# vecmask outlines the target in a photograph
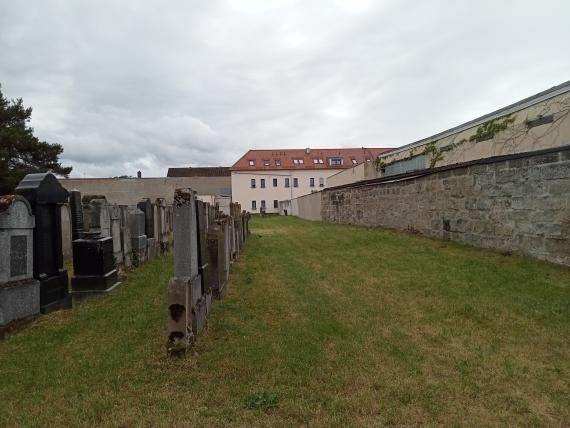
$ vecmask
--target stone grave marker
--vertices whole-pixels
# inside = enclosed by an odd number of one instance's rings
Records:
[[[35,221],[31,207],[26,199],[21,196],[7,195],[9,196],[0,196],[0,246],[1,250],[0,255],[0,339],[4,334],[5,330],[11,321],[27,318],[36,314],[40,311],[40,282],[33,278],[33,241]]]
[[[15,192],[28,200],[35,218],[36,226],[34,230],[33,260],[34,277],[40,281],[40,309],[43,313],[58,309],[69,308],[73,305],[68,290],[68,276],[63,264],[61,214],[60,215],[61,206],[67,201],[68,193],[61,185],[53,174],[49,173],[27,174],[17,187]]]
[[[129,215],[129,226],[131,238],[131,243],[133,258],[133,265],[138,266],[146,261],[147,249],[147,237],[145,233],[145,215],[141,210],[135,207],[129,207],[128,211]]]

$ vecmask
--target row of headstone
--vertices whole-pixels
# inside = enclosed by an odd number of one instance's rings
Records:
[[[180,355],[185,353],[193,344],[197,336],[204,328],[211,311],[213,297],[220,298],[229,279],[230,263],[237,258],[247,235],[249,214],[242,212],[239,204],[233,204],[233,216],[221,213],[218,208],[198,200],[194,191],[190,189],[176,189],[174,197],[173,213],[174,255],[174,276],[170,279],[168,287],[168,335],[166,347],[169,355]]]
[[[108,204],[106,198],[100,195],[86,195],[82,198],[79,191],[64,189],[52,173],[27,175],[19,184],[14,195],[0,196],[0,297],[0,336],[11,322],[53,310],[72,307],[72,301],[94,294],[107,293],[118,285],[118,269],[140,264],[146,260],[169,250],[169,239],[172,228],[172,209],[164,199],[157,199],[155,204],[145,199],[145,211],[124,205]],[[71,282],[71,293],[69,289],[68,274],[63,264],[61,208],[69,203],[74,273]],[[152,233],[150,240],[156,242],[153,249],[149,251],[147,233]]]

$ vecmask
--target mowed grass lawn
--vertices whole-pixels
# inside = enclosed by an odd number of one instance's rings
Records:
[[[153,261],[130,273],[122,286],[107,297],[86,302],[74,309],[39,317],[24,330],[0,343],[0,426],[37,425],[62,426],[93,425],[126,426],[326,426],[437,425],[470,426],[513,425],[570,426],[570,268],[398,232],[350,226],[315,223],[289,217],[253,219],[252,235],[240,260],[232,267],[232,280],[224,299],[216,302],[207,330],[200,336],[194,355],[172,360],[165,356],[166,290],[172,271],[172,256]]]

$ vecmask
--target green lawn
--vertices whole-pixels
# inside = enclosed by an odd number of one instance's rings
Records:
[[[289,217],[271,217],[252,220],[252,235],[239,262],[233,266],[231,283],[224,299],[216,302],[209,326],[198,342],[194,355],[172,360],[165,356],[166,288],[172,269],[172,257],[155,260],[128,274],[126,281],[108,297],[86,302],[74,309],[39,317],[24,330],[0,344],[0,426],[12,425],[209,426],[453,425],[462,426],[518,425],[570,426],[570,268],[392,231],[309,222]]]

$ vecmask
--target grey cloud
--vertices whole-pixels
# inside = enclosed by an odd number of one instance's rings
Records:
[[[570,14],[570,4],[563,0],[545,0],[538,8],[534,2],[384,1],[267,1],[117,2],[65,2],[40,0],[29,2],[4,2],[0,16],[0,82],[6,95],[20,98],[34,107],[33,124],[39,137],[65,146],[64,160],[75,167],[75,175],[99,176],[131,174],[140,169],[144,175],[164,175],[169,166],[200,165],[231,165],[246,149],[270,147],[396,146],[424,137],[569,79],[570,59],[566,52],[570,31],[565,21]]]

